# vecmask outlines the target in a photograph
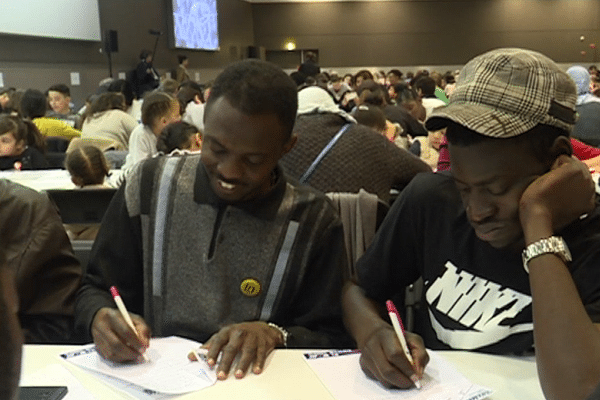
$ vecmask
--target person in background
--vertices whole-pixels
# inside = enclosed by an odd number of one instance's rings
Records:
[[[81,337],[74,332],[73,317],[76,293],[79,288],[82,271],[79,262],[75,257],[69,240],[56,207],[47,195],[8,180],[0,179],[0,228],[1,248],[5,251],[7,266],[15,276],[19,306],[18,315],[24,338],[26,343],[72,343],[81,342]]]
[[[55,84],[48,89],[46,93],[48,102],[51,109],[47,114],[48,117],[58,119],[75,128],[79,129],[81,125],[81,121],[79,115],[72,109],[70,89],[66,84]]]
[[[157,139],[164,127],[171,123],[180,120],[180,105],[178,100],[163,92],[153,92],[146,96],[142,108],[142,124],[138,125],[133,131],[130,137],[129,144],[129,152],[127,155],[125,163],[122,168],[123,176],[130,172],[136,164],[145,159],[151,157],[157,153],[156,143]]]
[[[398,69],[391,69],[387,74],[387,86],[391,87],[392,86],[400,83],[403,82],[402,77],[403,76],[402,72]]]
[[[417,93],[415,89],[410,87],[407,85],[396,85],[395,88],[397,97],[396,98],[396,104],[404,109],[409,112],[414,119],[423,123],[425,120],[427,113],[426,109],[423,105],[422,99]],[[426,132],[424,128],[422,132]]]
[[[104,185],[106,177],[108,176],[110,171],[108,163],[102,151],[95,146],[88,145],[79,147],[69,152],[65,160],[65,167],[71,176],[71,180],[76,186],[81,188],[86,187],[108,187]]]
[[[367,80],[371,80],[374,81],[374,77],[372,73],[368,70],[364,69],[366,70],[361,70],[356,73],[354,77],[355,88],[358,88],[363,82]]]
[[[33,89],[27,89],[24,93],[21,99],[21,110],[23,117],[32,121],[37,127],[42,135],[46,137],[62,137],[68,140],[81,136],[81,132],[63,121],[52,118],[45,117],[47,106],[47,99],[41,91]]]
[[[401,148],[408,149],[411,138],[418,136],[426,136],[427,132],[422,124],[402,106],[392,104],[389,98],[389,93],[384,86],[378,84],[371,80],[365,80],[357,89],[360,103],[374,105],[382,108],[387,119],[394,124],[399,124],[402,129],[402,139],[401,143],[397,143]],[[401,94],[404,89],[399,89]],[[406,84],[398,84],[404,86]]]
[[[129,146],[129,139],[131,134],[138,124],[132,116],[125,112],[125,97],[120,93],[108,92],[102,94],[97,97],[90,107],[83,122],[81,138],[85,140],[95,139],[99,139],[116,142],[121,149],[128,150]]]
[[[131,116],[139,123],[141,123],[141,113],[142,99],[136,99],[133,85],[128,80],[122,79],[118,79],[111,82],[107,90],[109,92],[121,93],[125,98],[125,103],[126,107],[125,111]]]
[[[391,189],[401,191],[418,173],[432,171],[423,161],[392,143],[380,134],[365,126],[359,125],[353,117],[338,108],[327,91],[319,87],[306,87],[298,93],[298,114],[293,132],[298,138],[297,143],[281,160],[281,164],[288,176],[298,180],[303,176],[320,153],[340,131],[344,130],[338,140],[315,170],[306,184],[325,193],[330,192],[339,192],[358,193],[360,189],[375,194],[384,202],[389,202]]]
[[[140,60],[136,68],[136,77],[137,97],[142,98],[146,92],[156,89],[159,85],[160,81],[160,77],[158,73],[152,65],[153,57],[153,53],[148,50],[142,50],[139,56]]]
[[[444,91],[447,97],[449,97],[453,92],[455,88],[456,80],[455,76],[454,75],[451,71],[447,71],[444,75],[443,77],[444,83]]]
[[[10,113],[10,110],[7,110],[7,106],[10,100],[11,96],[16,90],[15,88],[10,87],[8,88],[3,88],[0,92],[0,113]]]
[[[176,97],[179,89],[179,85],[175,79],[166,78],[168,79],[163,79],[156,90],[159,91],[166,93],[171,96]]]
[[[7,115],[0,115],[0,170],[6,170],[10,169],[21,170],[33,170],[50,168],[44,154],[46,147],[45,141],[35,125],[30,121],[23,121],[19,117]]]
[[[183,112],[182,120],[197,127],[201,132],[204,128],[204,116],[205,104],[202,88],[200,85],[192,81],[188,81],[181,86],[179,91],[177,97],[181,104]]]
[[[201,151],[202,145],[202,134],[195,125],[180,121],[169,124],[165,127],[158,138],[157,147],[158,151],[164,154],[169,154],[175,150],[186,150],[190,152],[196,152]]]
[[[311,51],[304,52],[304,62],[299,66],[298,71],[303,74],[305,78],[310,77],[315,77],[322,72],[317,62],[317,54]]]
[[[349,73],[348,73],[343,76],[343,82],[347,85],[352,89],[354,86],[354,75]]]
[[[327,85],[327,89],[333,97],[337,105],[342,101],[343,97],[347,92],[351,91],[351,88],[343,82],[342,77],[338,75],[332,75],[331,79]]]
[[[21,111],[21,100],[25,91],[20,89],[19,90],[11,91],[10,96],[8,102],[3,106],[2,113],[8,114],[19,117],[23,118],[23,115]]]
[[[444,138],[445,129],[441,129],[437,131],[429,131],[427,137],[421,136],[415,137],[409,149],[409,151],[419,157],[424,161],[435,171],[437,167],[439,158],[440,146]]]
[[[435,91],[437,86],[436,82],[434,78],[430,76],[423,76],[420,78],[418,78],[413,86],[417,93],[421,99],[421,103],[425,109],[425,119],[429,116],[435,108],[444,106],[447,104],[442,100],[435,96]]]
[[[102,151],[97,147],[89,145],[79,147],[67,153],[65,161],[65,166],[71,177],[71,181],[79,188],[91,189],[106,188],[110,187],[105,182],[110,170],[108,162]],[[98,222],[97,224],[64,224],[67,233],[71,241],[76,240],[95,240],[100,226]]]
[[[425,348],[470,350],[499,354],[523,354],[534,350],[541,387],[547,399],[596,399],[600,390],[590,397],[600,380],[600,227],[600,203],[594,189],[594,183],[586,165],[573,157],[568,135],[576,121],[576,88],[570,77],[551,60],[540,53],[523,49],[497,49],[478,56],[468,62],[461,72],[448,106],[436,109],[425,125],[432,132],[446,127],[452,166],[451,173],[420,174],[400,195],[386,216],[371,246],[357,264],[357,278],[346,286],[343,301],[347,326],[354,336],[361,351],[361,366],[366,373],[387,385],[407,388],[424,372],[428,358]],[[409,363],[387,318],[378,312],[378,306],[399,295],[404,296],[404,288],[423,277],[423,305],[416,311],[415,330],[420,334],[406,333],[415,365]]]
[[[187,69],[189,65],[189,60],[187,56],[183,55],[179,55],[177,56],[178,60],[178,65],[176,71],[176,78],[175,78],[178,84],[180,85],[184,82],[192,80],[191,79]]]
[[[292,133],[297,107],[297,86],[284,71],[272,64],[256,60],[246,60],[229,65],[217,78],[206,107],[203,153],[181,157],[157,157],[144,161],[128,178],[125,185],[118,190],[105,215],[77,301],[78,324],[91,334],[100,354],[111,361],[124,362],[138,359],[149,345],[150,331],[156,336],[180,335],[203,342],[208,350],[207,363],[216,366],[217,379],[226,379],[230,373],[242,379],[251,367],[254,374],[262,373],[269,353],[276,347],[305,348],[344,348],[351,345],[342,325],[339,301],[346,258],[341,221],[332,205],[324,195],[288,180],[278,164],[280,157],[292,148],[296,140]],[[141,337],[132,331],[116,308],[108,289],[111,284],[117,286]],[[159,248],[157,242],[164,235],[169,238]]]
[[[590,91],[590,75],[585,67],[579,66],[572,66],[567,71],[567,73],[575,83],[578,95],[577,99],[576,108],[579,116],[572,133],[573,137],[592,146],[600,147],[600,98],[594,95]]]

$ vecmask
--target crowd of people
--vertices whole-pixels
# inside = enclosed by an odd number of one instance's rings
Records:
[[[593,71],[576,65],[565,72],[543,54],[523,49],[498,49],[473,58],[460,72],[419,71],[406,77],[398,68],[387,72],[363,70],[347,76],[324,72],[313,53],[291,76],[273,64],[252,59],[229,64],[209,86],[190,81],[185,57],[180,57],[176,79],[149,84],[139,97],[128,80],[106,80],[79,111],[73,110],[68,87],[57,83],[44,93],[33,89],[0,92],[0,165],[4,169],[43,169],[51,166],[45,155],[64,141],[64,164],[77,187],[118,187],[96,235],[89,263],[80,267],[59,216],[47,196],[0,179],[0,286],[1,344],[15,361],[5,366],[7,386],[18,372],[19,343],[95,343],[100,354],[113,362],[140,362],[153,336],[179,335],[203,342],[219,379],[262,373],[268,354],[275,348],[360,348],[363,372],[388,387],[407,388],[417,384],[427,370],[428,349],[456,349],[501,354],[535,354],[542,388],[548,399],[600,399],[600,229],[600,208],[592,175],[600,159],[600,111]],[[369,192],[384,209],[373,238],[360,259],[349,258],[345,220],[325,193],[350,193]],[[402,308],[406,288],[423,279],[423,296],[407,339],[412,359],[407,358],[385,311],[385,300],[392,299]],[[116,309],[109,288],[116,285],[131,314],[137,334]],[[151,53],[142,53],[137,73],[154,75]]]

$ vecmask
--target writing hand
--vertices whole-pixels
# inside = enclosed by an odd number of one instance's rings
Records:
[[[527,233],[529,225],[533,223],[540,225],[540,218],[554,231],[559,230],[574,221],[583,214],[591,211],[594,207],[594,198],[595,186],[588,169],[584,163],[566,155],[561,155],[556,159],[548,173],[540,176],[529,185],[521,197],[519,207],[520,217],[524,232]]]
[[[132,361],[138,359],[148,347],[151,334],[150,329],[141,316],[130,313],[131,319],[139,334],[139,338],[126,322],[119,311],[116,309],[105,307],[99,310],[94,317],[91,327],[91,333],[95,344],[100,354],[105,358],[111,361],[118,362],[123,362]]]
[[[271,327],[264,322],[256,321],[229,325],[223,328],[209,339],[203,347],[208,348],[207,362],[212,366],[216,364],[217,357],[221,352],[221,359],[218,366],[217,373],[217,379],[226,379],[236,357],[240,356],[235,373],[236,378],[243,378],[251,364],[253,364],[253,371],[256,375],[262,372],[267,357],[274,348],[279,345],[283,345],[283,338],[280,332],[276,329]]]
[[[422,338],[414,333],[406,332],[407,343],[414,361],[414,369],[406,357],[395,333],[392,327],[388,325],[380,327],[371,334],[360,348],[361,352],[360,363],[362,369],[366,375],[381,382],[385,387],[395,387],[404,389],[409,388],[414,384],[410,377],[416,373],[418,379],[422,378],[424,369],[429,360]]]

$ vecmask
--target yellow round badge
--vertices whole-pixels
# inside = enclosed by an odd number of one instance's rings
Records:
[[[250,278],[248,278],[243,280],[240,286],[240,289],[242,293],[246,296],[250,297],[254,297],[260,294],[261,290],[261,284],[256,279]]]

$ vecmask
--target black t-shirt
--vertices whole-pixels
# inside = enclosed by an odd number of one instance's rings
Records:
[[[518,353],[530,350],[533,344],[533,330],[531,298],[528,276],[523,267],[520,252],[494,248],[477,238],[467,219],[459,194],[448,173],[428,174],[416,176],[394,203],[367,252],[357,263],[359,282],[369,297],[381,303],[390,298],[397,299],[403,295],[406,286],[422,276],[424,281],[423,306],[417,313],[415,331],[423,337],[428,348],[474,350],[501,354]],[[600,210],[597,202],[596,208],[587,218],[574,223],[559,233],[566,241],[573,255],[573,261],[569,266],[575,283],[588,313],[594,322],[600,322]]]

